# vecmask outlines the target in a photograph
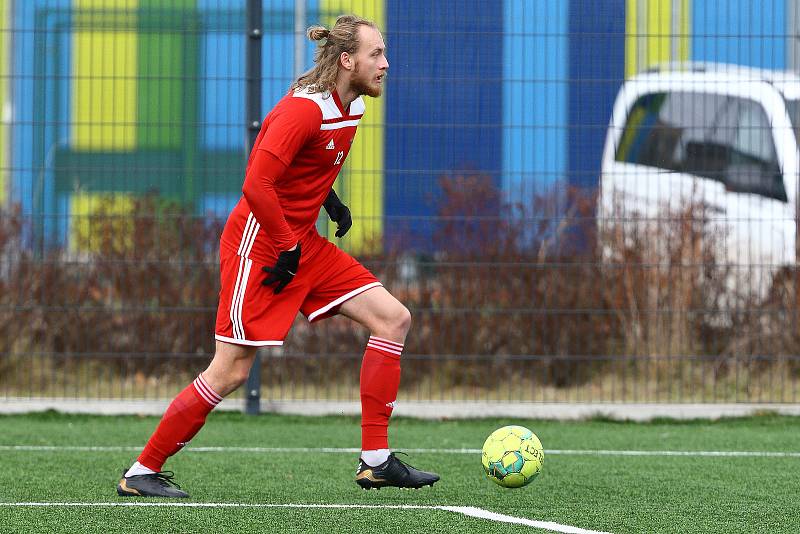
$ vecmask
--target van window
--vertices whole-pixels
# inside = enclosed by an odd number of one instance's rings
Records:
[[[635,102],[629,113],[616,154],[616,160],[705,177],[722,182],[731,191],[753,193],[785,201],[786,196],[779,170],[771,129],[763,108],[755,101],[722,95],[690,92],[660,92],[644,95]]]
[[[676,165],[670,170],[706,177],[724,183],[728,160],[728,154],[736,134],[736,106],[735,99],[720,95],[697,93],[674,93],[670,99],[673,106],[682,110],[682,134],[675,148],[674,160]],[[674,116],[679,116],[676,112]]]
[[[753,100],[739,99],[738,119],[735,138],[733,143],[726,175],[726,186],[729,191],[753,193],[783,201],[787,200],[768,118],[762,106]]]
[[[655,93],[644,95],[637,100],[630,111],[616,155],[616,160],[669,170],[695,174],[722,181],[725,168],[724,153],[733,141],[735,120],[729,101],[725,96],[698,93],[676,92],[672,93]]]

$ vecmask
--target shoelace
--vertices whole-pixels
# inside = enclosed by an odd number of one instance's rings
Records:
[[[408,472],[408,468],[414,469],[416,470],[417,469],[409,464],[409,463],[402,460],[395,455],[400,454],[401,454],[407,457],[410,456],[406,453],[401,451],[394,451],[391,453],[399,463],[405,467],[407,472]]]
[[[152,475],[159,481],[160,485],[166,487],[170,485],[180,489],[180,485],[174,481],[174,472],[170,471],[161,471]]]

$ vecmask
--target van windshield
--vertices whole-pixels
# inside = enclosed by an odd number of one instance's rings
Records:
[[[800,148],[800,100],[788,100],[787,103],[787,107],[792,123],[795,134],[796,141]]]

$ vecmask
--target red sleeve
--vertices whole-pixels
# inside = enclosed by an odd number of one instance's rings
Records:
[[[269,152],[261,149],[257,150],[247,171],[243,187],[243,194],[259,225],[267,232],[279,251],[284,251],[290,249],[297,243],[297,239],[286,221],[274,187],[276,180],[284,174],[287,166],[280,160]]]
[[[319,131],[322,120],[322,113],[319,107],[314,102],[304,98],[297,97],[286,99],[271,112],[267,128],[258,148],[269,152],[276,157],[287,166],[291,165],[292,161],[297,153],[313,135]]]

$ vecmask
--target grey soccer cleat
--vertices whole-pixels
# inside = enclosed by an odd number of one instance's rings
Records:
[[[421,471],[398,459],[392,452],[387,461],[375,467],[370,466],[360,459],[355,479],[356,483],[364,489],[379,489],[383,487],[413,488],[418,489],[427,485],[431,486],[440,479],[438,474]]]
[[[170,471],[162,471],[153,474],[139,475],[127,477],[123,476],[117,486],[117,492],[119,496],[128,497],[138,496],[143,497],[187,498],[190,494],[180,489],[179,485],[173,481],[174,473]]]

